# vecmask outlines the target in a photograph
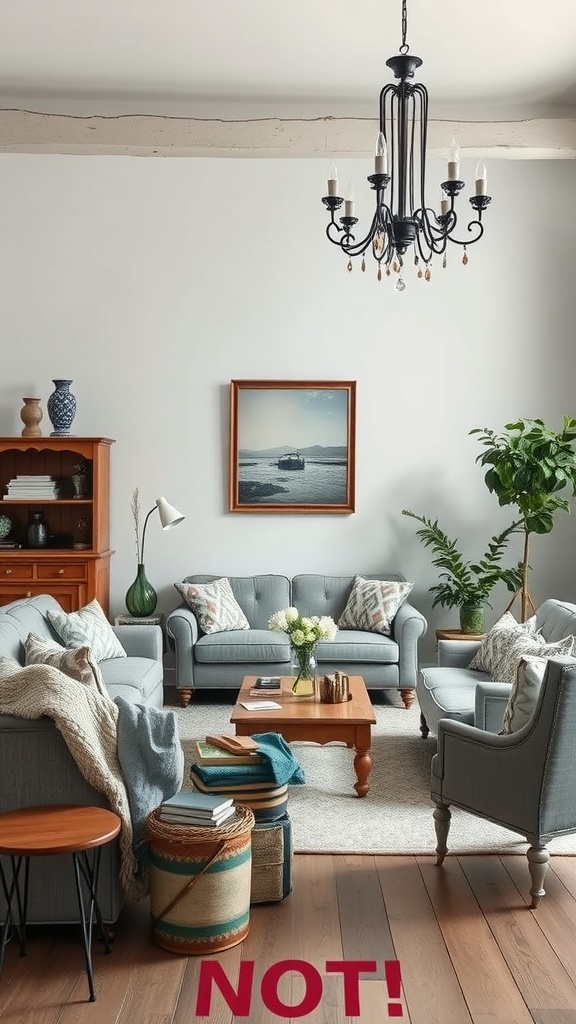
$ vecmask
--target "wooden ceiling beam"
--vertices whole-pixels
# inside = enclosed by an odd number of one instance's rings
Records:
[[[140,114],[124,114],[116,116],[81,116],[69,114],[43,113],[18,109],[2,109],[0,113],[0,152],[53,154],[218,157],[256,157],[301,158],[364,157],[372,152],[377,130],[375,119],[347,117],[219,119]],[[576,159],[576,118],[531,118],[517,121],[452,121],[430,120],[428,127],[428,156],[445,158],[453,135],[457,135],[462,155],[504,159]]]

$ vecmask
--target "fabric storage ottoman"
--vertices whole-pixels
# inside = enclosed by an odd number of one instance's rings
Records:
[[[279,901],[285,898],[292,890],[292,867],[293,849],[291,820],[286,812],[280,819],[268,822],[256,822],[252,832],[252,878],[250,904]]]

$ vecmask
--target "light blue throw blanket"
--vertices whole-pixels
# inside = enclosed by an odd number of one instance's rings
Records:
[[[275,732],[256,734],[252,737],[258,744],[258,753],[263,759],[263,763],[252,765],[210,766],[194,765],[194,772],[205,784],[222,786],[229,785],[239,786],[245,783],[262,782],[270,782],[278,785],[306,783],[303,771],[283,737]]]
[[[133,847],[140,875],[146,871],[148,850],[145,833],[146,820],[150,812],[181,789],[183,779],[184,756],[178,733],[176,712],[129,702],[119,696],[114,698],[119,710],[117,725],[117,752],[129,800],[133,830]]]

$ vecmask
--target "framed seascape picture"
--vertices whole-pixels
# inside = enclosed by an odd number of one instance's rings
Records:
[[[232,380],[230,395],[230,510],[237,512],[271,512],[352,513],[355,508],[355,412],[356,382]]]

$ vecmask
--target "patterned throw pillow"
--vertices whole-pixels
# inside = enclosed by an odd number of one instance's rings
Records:
[[[250,625],[240,606],[235,599],[228,578],[223,578],[205,584],[187,583],[175,583],[175,587],[185,601],[197,617],[200,628],[203,633],[207,634],[240,629],[249,629]]]
[[[492,680],[511,684],[515,682],[517,670],[521,659],[526,655],[546,658],[571,654],[575,637],[570,636],[555,643],[547,644],[542,634],[534,632],[534,618],[527,624],[519,624],[508,611],[489,631],[468,667],[487,672]]]
[[[25,666],[36,664],[46,664],[55,667],[72,678],[88,686],[95,686],[103,695],[108,696],[100,671],[89,647],[85,646],[75,649],[68,649],[35,634],[30,633],[25,642]]]
[[[390,635],[393,620],[400,606],[406,599],[414,586],[413,582],[369,580],[361,576],[356,576],[345,608],[337,624],[339,628],[349,628]]]
[[[47,615],[50,622],[56,632],[68,648],[87,646],[91,648],[93,657],[98,662],[111,658],[118,658],[128,656],[116,636],[98,601],[95,599],[77,612],[66,613],[49,609]]]
[[[548,659],[540,657],[526,656],[521,659],[517,670],[516,675],[504,714],[500,734],[511,734],[522,728],[528,721],[532,715],[536,706],[544,676],[548,663]]]

